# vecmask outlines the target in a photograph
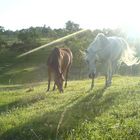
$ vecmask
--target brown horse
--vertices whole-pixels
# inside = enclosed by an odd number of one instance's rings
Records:
[[[50,55],[49,55],[47,63],[48,69],[48,87],[47,91],[49,91],[50,87],[51,77],[53,73],[54,77],[54,85],[53,90],[55,90],[55,85],[57,85],[58,90],[61,92],[63,92],[63,82],[65,79],[65,87],[67,87],[67,83],[68,73],[72,63],[73,56],[71,50],[68,48],[54,48]]]

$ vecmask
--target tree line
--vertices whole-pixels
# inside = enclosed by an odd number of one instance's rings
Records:
[[[75,32],[81,30],[80,25],[71,21],[67,21],[64,28],[54,29],[48,26],[44,25],[41,27],[30,27],[30,28],[13,31],[9,30],[5,30],[4,27],[0,26],[0,52],[4,49],[20,53],[23,53],[39,46],[50,42],[54,40]],[[138,55],[140,54],[139,43],[140,45],[139,39],[128,39],[127,34],[122,30],[118,28],[119,29],[112,29],[106,28],[108,29],[102,29],[89,30],[89,31],[82,34],[77,37],[72,38],[65,41],[61,44],[63,47],[67,47],[71,48],[72,51],[74,56],[74,64],[75,69],[73,72],[74,74],[77,73],[79,74],[79,78],[84,72],[84,65],[85,65],[83,61],[81,61],[82,57],[80,50],[85,50],[88,46],[94,39],[96,35],[100,32],[104,33],[107,36],[119,36],[125,38],[129,44],[137,49]],[[132,73],[132,68],[129,68],[123,65],[121,70],[120,68],[120,73],[124,74],[126,73],[127,74]],[[139,67],[135,66],[133,68],[135,71],[135,73],[139,73]]]

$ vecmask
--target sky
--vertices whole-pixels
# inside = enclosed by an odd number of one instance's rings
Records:
[[[25,28],[38,26],[42,26],[44,25],[49,26],[52,28],[63,28],[65,27],[65,23],[69,20],[73,21],[75,23],[79,24],[81,28],[87,29],[91,29],[93,30],[97,28],[99,29],[106,28],[122,28],[129,31],[131,34],[140,35],[140,1],[138,0],[0,0],[0,26],[2,26],[6,29],[15,30],[19,30]]]

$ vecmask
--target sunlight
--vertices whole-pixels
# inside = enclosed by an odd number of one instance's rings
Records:
[[[125,29],[125,31],[127,34],[128,38],[136,39],[140,38],[140,26],[138,25],[136,26],[135,24],[135,28],[133,25],[133,27],[129,27]]]
[[[139,0],[105,0],[107,1],[99,0],[73,0],[69,1],[61,0],[58,1],[54,0],[35,0],[37,1],[31,0],[25,0],[21,2],[17,0],[13,0],[11,4],[10,0],[5,0],[0,6],[1,27],[3,25],[6,29],[10,29],[15,30],[20,29],[27,28],[31,26],[35,27],[36,26],[43,26],[44,24],[53,28],[64,28],[65,24],[68,20],[70,20],[80,25],[81,28],[86,29],[90,29],[95,30],[93,29],[111,28],[113,29],[118,28],[122,28],[128,32],[129,36],[133,37],[137,37],[140,36],[140,24],[139,15],[140,11],[139,4]],[[11,19],[12,16],[12,21]]]
[[[29,51],[22,54],[16,57],[19,58],[20,58],[29,54],[37,51],[44,48],[52,45],[56,45],[56,43],[61,43],[70,38],[78,36],[78,35],[88,31],[88,29],[84,29],[76,32],[63,37],[55,40],[51,42],[38,47]]]
[[[140,14],[139,1],[137,0],[129,0],[131,1],[122,0],[124,1],[120,0],[115,1],[113,0],[108,0],[104,1],[98,0],[100,1],[95,1],[97,2],[90,5],[97,5],[93,7],[92,12],[93,12],[92,17],[93,22],[89,24],[90,28],[94,29],[99,28],[97,29],[104,28],[113,28],[111,29],[117,28],[121,28],[127,32],[129,37],[136,38],[140,37],[140,27],[139,12]],[[87,24],[88,26],[90,20],[87,19]],[[102,2],[102,6],[101,4]],[[95,13],[97,14],[94,14]]]

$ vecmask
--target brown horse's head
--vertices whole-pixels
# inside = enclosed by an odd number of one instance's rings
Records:
[[[63,85],[64,77],[62,73],[60,73],[56,75],[55,78],[55,83],[57,86],[59,91],[62,92],[63,92]]]

